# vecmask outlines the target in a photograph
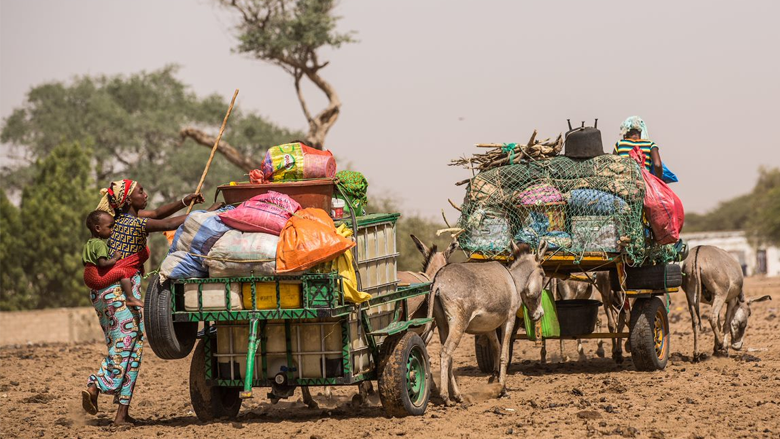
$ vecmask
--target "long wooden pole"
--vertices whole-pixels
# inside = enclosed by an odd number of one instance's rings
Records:
[[[226,127],[226,124],[231,113],[236,99],[240,89],[236,89],[235,91],[219,132],[214,145],[211,151],[210,156],[205,167],[199,182],[195,193],[198,194],[200,193],[211,164],[219,145],[222,136]],[[192,200],[187,209],[187,214],[189,214],[194,206],[194,200]]]

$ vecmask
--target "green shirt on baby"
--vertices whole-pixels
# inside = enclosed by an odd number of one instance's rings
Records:
[[[111,259],[108,254],[109,250],[107,242],[99,238],[90,238],[84,246],[82,254],[82,260],[83,264],[91,263],[92,264],[97,265],[97,261],[101,258]]]

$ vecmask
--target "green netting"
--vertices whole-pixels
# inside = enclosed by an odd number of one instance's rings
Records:
[[[556,157],[500,167],[481,172],[471,179],[468,185],[458,226],[465,230],[459,237],[459,245],[471,256],[477,254],[490,258],[508,255],[511,240],[536,246],[543,239],[547,241],[549,250],[581,256],[587,253],[622,253],[632,265],[650,262],[669,262],[677,255],[672,246],[661,246],[654,244],[649,228],[644,224],[642,215],[645,186],[638,165],[632,159],[611,155],[604,155],[592,159],[576,160],[565,157]]]

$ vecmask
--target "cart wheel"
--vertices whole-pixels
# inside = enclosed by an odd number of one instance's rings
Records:
[[[629,334],[630,348],[634,365],[637,370],[648,371],[663,370],[667,365],[670,349],[669,345],[670,341],[669,326],[667,311],[661,299],[657,297],[646,299],[637,299],[632,307],[629,325]]]
[[[191,403],[195,413],[199,420],[205,422],[224,417],[235,418],[239,412],[242,402],[239,396],[240,388],[234,387],[222,387],[209,385],[206,381],[206,366],[205,341],[200,339],[194,351],[190,371],[190,391]],[[212,366],[212,371],[216,370]]]
[[[143,314],[146,337],[152,349],[157,356],[163,359],[180,359],[185,357],[191,352],[196,340],[198,328],[198,322],[173,322],[171,306],[171,289],[170,282],[160,283],[159,276],[155,275],[150,280],[145,299],[144,313]]]
[[[424,414],[429,400],[430,392],[430,364],[426,347],[420,336],[413,332],[407,332],[401,336],[389,338],[383,344],[383,354],[380,366],[378,384],[380,399],[386,412],[390,416],[402,417],[409,415],[418,416]]]
[[[490,343],[486,335],[481,334],[474,337],[475,343],[475,354],[479,370],[484,373],[491,374],[494,372],[494,358]],[[512,363],[514,339],[513,337],[509,349],[509,356],[507,366],[507,370]],[[519,318],[515,320],[514,332],[513,336],[517,333],[522,322]],[[500,344],[501,340],[502,342],[503,336],[502,327],[500,327],[495,330]]]

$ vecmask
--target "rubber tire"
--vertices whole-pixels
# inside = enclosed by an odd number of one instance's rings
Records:
[[[474,337],[475,347],[475,354],[479,370],[484,373],[491,374],[494,372],[493,356],[490,344],[485,335],[481,334]],[[512,363],[514,343],[514,339],[513,337],[509,349],[509,356],[507,366],[507,370]],[[517,333],[522,322],[522,320],[516,317],[513,336]],[[500,343],[502,339],[502,328],[500,327],[495,330]]]
[[[150,279],[144,303],[144,322],[146,337],[153,351],[158,357],[168,360],[185,358],[192,350],[197,337],[198,327],[198,322],[173,322],[171,306],[171,298],[170,281],[160,284],[158,274]]]
[[[626,284],[625,288],[629,290],[641,289],[660,290],[667,288],[680,287],[682,284],[682,272],[679,264],[663,264],[643,267],[626,267]],[[616,271],[610,274],[611,286],[614,291],[620,291],[620,286]]]
[[[405,332],[405,334],[387,338],[382,346],[382,354],[379,368],[378,389],[381,402],[388,416],[402,417],[410,415],[419,416],[425,413],[430,397],[432,382],[429,358],[425,344],[419,335],[413,332]],[[424,371],[424,390],[416,404],[411,399],[407,387],[408,363],[413,350],[422,356]]]
[[[668,362],[670,350],[670,339],[668,315],[663,301],[657,297],[641,298],[635,301],[631,310],[631,317],[629,323],[629,341],[633,364],[638,371],[650,371],[663,370]],[[664,338],[660,354],[656,351],[655,338],[655,325],[656,319],[660,319],[661,329]]]
[[[206,381],[206,375],[205,340],[200,340],[195,348],[191,363],[189,385],[191,402],[193,410],[200,421],[206,422],[225,417],[233,419],[237,416],[241,408],[242,400],[239,396],[241,388],[233,387],[221,387],[208,385]],[[212,349],[216,349],[216,344],[212,342]],[[216,364],[213,364],[212,371],[216,370]]]

